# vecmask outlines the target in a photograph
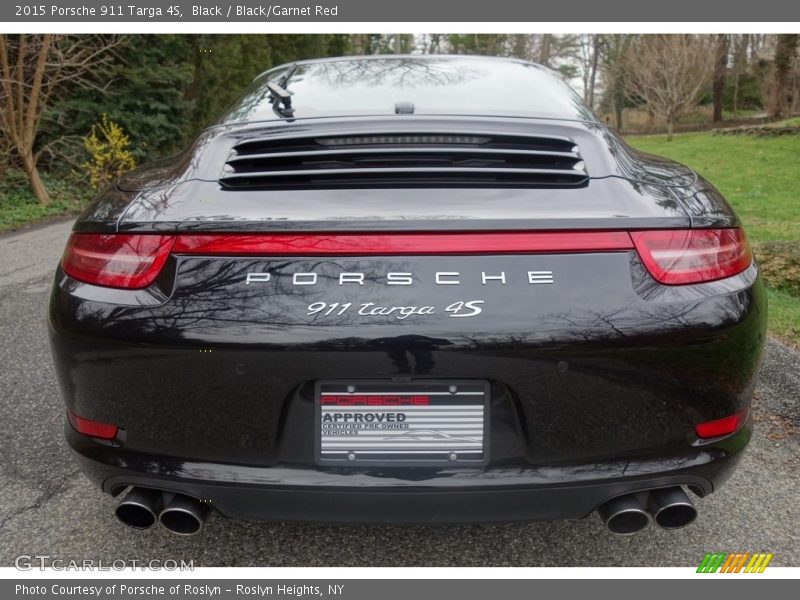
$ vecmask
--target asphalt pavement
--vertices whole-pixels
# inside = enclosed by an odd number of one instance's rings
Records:
[[[155,528],[142,532],[122,527],[112,515],[116,501],[98,491],[77,469],[62,438],[63,409],[51,362],[46,333],[46,305],[54,271],[72,222],[63,221],[0,237],[0,456],[0,566],[12,566],[16,555],[46,554],[63,560],[170,559],[194,560],[195,566],[694,566],[709,551],[773,552],[775,566],[800,566],[800,353],[770,339],[755,398],[756,433],[735,475],[717,492],[696,502],[700,517],[690,527],[670,532],[652,527],[631,538],[610,535],[595,516],[579,521],[493,525],[445,526],[346,526],[236,522],[212,516],[202,534],[185,539]]]

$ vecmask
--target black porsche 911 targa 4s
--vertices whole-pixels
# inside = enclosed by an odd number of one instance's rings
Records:
[[[195,534],[212,511],[233,518],[341,522],[454,522],[578,518],[597,511],[611,532],[634,533],[653,521],[663,528],[681,528],[697,516],[688,492],[706,497],[728,477],[752,435],[750,403],[765,335],[767,299],[740,222],[717,190],[687,167],[631,149],[591,113],[574,93],[547,69],[519,60],[450,56],[378,56],[296,62],[267,71],[181,155],[138,168],[102,192],[76,223],[55,278],[49,314],[53,355],[66,405],[66,435],[85,471],[107,494],[125,494],[116,511],[120,521],[141,529],[157,522],[175,533]]]

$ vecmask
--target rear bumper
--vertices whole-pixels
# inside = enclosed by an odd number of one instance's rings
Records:
[[[655,285],[625,253],[586,256],[504,257],[503,265],[543,259],[560,273],[575,270],[561,291],[494,288],[481,292],[494,301],[485,319],[392,320],[370,323],[335,321],[329,325],[286,323],[297,318],[297,294],[268,295],[248,289],[229,300],[205,300],[208,279],[196,293],[183,292],[157,305],[120,304],[119,291],[80,284],[58,273],[50,311],[52,350],[67,409],[84,418],[117,425],[124,433],[119,446],[133,453],[257,467],[314,463],[314,384],[321,380],[477,380],[490,382],[491,421],[488,425],[491,465],[590,464],[612,458],[635,459],[652,454],[676,456],[693,446],[695,425],[732,415],[749,407],[764,340],[767,300],[755,267],[728,280],[693,286]],[[454,293],[447,284],[429,295]],[[484,266],[485,272],[499,273],[499,266]],[[478,257],[492,265],[498,257]],[[435,302],[441,307],[454,298]],[[391,289],[383,295],[401,294]]]
[[[682,484],[701,497],[713,492],[731,474],[752,434],[751,420],[742,429],[725,438],[677,455],[576,465],[564,465],[534,468],[524,464],[456,469],[349,469],[280,464],[266,468],[182,460],[133,453],[85,438],[67,426],[67,438],[85,473],[106,492],[115,495],[132,485],[183,493],[207,503],[223,516],[235,519],[355,523],[441,523],[494,522],[583,518],[607,500],[626,493]]]
[[[221,282],[223,269],[214,258],[177,259],[165,276],[178,281],[167,300],[78,283],[58,271],[50,309],[52,350],[67,409],[85,418],[118,426],[121,434],[110,444],[93,441],[67,427],[67,436],[89,477],[111,495],[133,485],[180,492],[206,501],[220,513],[233,518],[341,522],[482,522],[584,517],[615,495],[680,484],[702,496],[712,492],[726,479],[750,437],[750,424],[728,437],[704,443],[695,436],[695,425],[745,411],[750,404],[766,328],[766,297],[755,265],[733,278],[692,286],[662,286],[652,281],[631,252],[582,255],[470,257],[474,269],[488,273],[549,269],[564,274],[562,288],[512,283],[484,287],[479,278],[455,292],[447,285],[424,290],[434,305],[444,306],[458,298],[486,298],[485,318],[360,321],[310,325],[305,320],[306,301],[319,297],[251,289],[237,277]],[[472,379],[489,382],[488,465],[478,467],[343,468],[315,466],[315,381]],[[433,281],[432,269],[468,269],[457,257],[390,257],[375,261],[373,269],[416,272]],[[416,292],[376,283],[362,294],[385,306],[419,304]],[[365,259],[340,259],[334,270],[369,271]],[[267,273],[269,260],[252,258],[242,268]],[[293,269],[306,269],[304,259],[292,260]]]

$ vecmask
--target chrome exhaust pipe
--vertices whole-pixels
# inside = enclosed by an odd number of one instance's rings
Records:
[[[637,494],[632,493],[613,498],[599,507],[597,511],[607,528],[613,533],[620,535],[632,535],[645,528],[650,523],[650,517],[643,503]]]
[[[118,520],[129,527],[140,529],[146,529],[154,525],[161,510],[163,501],[161,492],[157,490],[146,488],[133,487],[116,507],[115,514]]]
[[[661,488],[651,491],[648,498],[648,509],[657,525],[665,529],[677,529],[687,526],[697,518],[697,511],[691,500],[681,487],[675,486],[666,488]]]
[[[166,505],[160,513],[158,519],[160,524],[172,533],[188,536],[196,534],[202,529],[209,512],[208,506],[191,497],[180,494],[176,494]]]

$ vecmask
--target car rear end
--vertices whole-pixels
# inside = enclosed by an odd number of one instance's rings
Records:
[[[50,310],[52,347],[68,413],[67,437],[89,476],[111,495],[133,486],[138,495],[126,506],[154,515],[178,501],[172,516],[189,515],[200,523],[209,509],[234,518],[363,522],[449,522],[577,518],[599,510],[613,531],[631,534],[653,517],[665,527],[686,525],[695,515],[683,488],[705,497],[725,480],[751,436],[750,402],[765,332],[767,300],[739,222],[715,190],[680,168],[634,179],[623,172],[651,159],[627,153],[627,166],[613,166],[607,134],[584,124],[529,120],[416,117],[400,124],[382,119],[310,120],[291,128],[246,124],[209,135],[199,169],[216,164],[217,179],[183,178],[157,185],[110,189],[78,222],[56,276]],[[171,529],[188,534],[200,528],[176,518]]]

